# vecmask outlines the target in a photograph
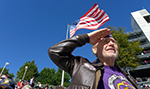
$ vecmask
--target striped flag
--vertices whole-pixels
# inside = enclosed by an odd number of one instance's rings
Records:
[[[77,19],[74,23],[70,24],[70,37],[72,37],[75,33],[77,30],[82,29],[96,30],[97,29],[101,26],[106,22],[109,21],[109,17],[108,16],[104,11],[105,10],[100,10],[98,5],[96,2],[91,9],[84,15],[78,20]]]

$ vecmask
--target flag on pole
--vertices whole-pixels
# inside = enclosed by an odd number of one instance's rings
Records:
[[[77,30],[82,29],[96,30],[97,29],[101,26],[106,22],[109,21],[109,17],[108,16],[104,11],[105,10],[100,10],[98,5],[96,2],[89,11],[85,14],[78,20],[77,19],[74,23],[70,24],[70,37],[72,37],[75,33]]]

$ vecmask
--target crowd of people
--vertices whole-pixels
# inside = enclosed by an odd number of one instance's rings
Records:
[[[150,77],[142,77],[144,78],[137,77],[136,80],[136,82],[145,82],[147,83],[143,83],[138,86],[142,89],[150,89]]]
[[[11,78],[8,74],[2,74],[0,77],[0,89],[53,89],[53,88],[52,86],[47,84],[43,85],[42,86],[41,82],[38,82],[37,85],[34,81],[34,78],[31,78],[30,81],[25,81],[20,79],[16,84],[13,79],[12,80],[12,76]],[[66,89],[64,88],[60,88],[60,86],[55,86],[57,87],[54,87],[54,89]]]
[[[24,89],[25,86],[31,87],[28,89],[53,89],[53,87],[48,85],[47,83],[44,87],[41,83],[42,82],[38,82],[35,86],[34,79],[35,78],[31,78],[30,81],[24,82],[23,80],[19,80],[16,86],[16,89]]]
[[[142,77],[144,78],[137,77],[136,80],[137,82],[141,82],[150,81],[150,77]]]

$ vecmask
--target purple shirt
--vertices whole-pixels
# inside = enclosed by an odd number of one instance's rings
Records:
[[[115,67],[104,66],[104,70],[101,71],[102,74],[101,79],[98,86],[98,89],[136,89],[125,77],[119,70]]]

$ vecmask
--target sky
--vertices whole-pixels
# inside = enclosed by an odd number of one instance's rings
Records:
[[[111,20],[107,22],[99,28],[99,29],[107,27],[107,26],[118,27],[120,26],[126,28],[126,32],[131,32],[133,31],[130,24],[131,12],[137,11],[139,10],[146,9],[149,13],[150,11],[150,0],[0,0],[0,67],[4,67],[5,63],[9,61],[9,65],[5,67],[10,70],[9,71],[9,72],[14,74],[16,78],[17,71],[19,71],[19,68],[23,66],[26,62],[30,62],[34,60],[39,72],[46,67],[47,68],[53,68],[57,70],[58,68],[51,60],[48,55],[48,49],[53,45],[61,41],[66,39],[67,27],[68,22],[69,24],[73,22],[82,16],[96,3],[99,5],[100,9],[103,9],[108,15],[110,19]],[[85,46],[76,49],[73,53],[73,55],[78,56],[76,55],[82,56],[89,59],[91,62],[96,59],[91,50],[92,45],[91,45],[87,43]],[[75,35],[80,34],[88,33],[94,30],[81,29],[77,31]]]

